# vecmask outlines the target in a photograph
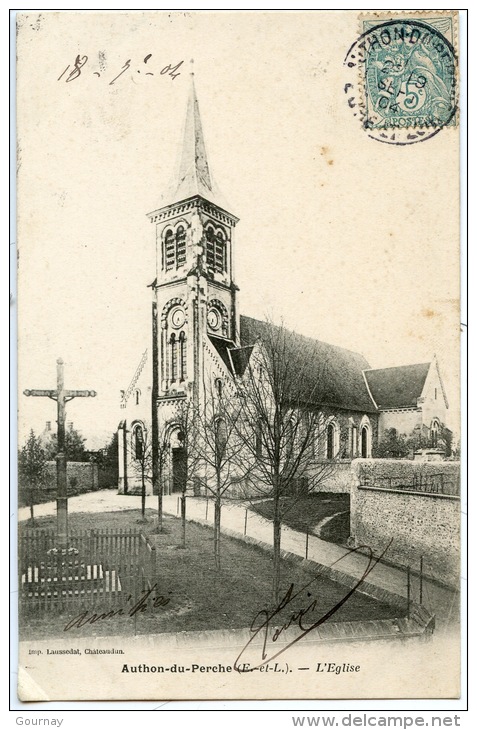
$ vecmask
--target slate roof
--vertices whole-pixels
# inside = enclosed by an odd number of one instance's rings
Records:
[[[377,411],[371,398],[362,372],[370,367],[365,358],[360,354],[285,330],[286,341],[296,356],[296,368],[293,375],[296,379],[297,396],[308,402],[369,413]],[[243,348],[253,346],[262,335],[266,343],[268,327],[274,326],[249,317],[241,316],[240,321],[241,344]]]
[[[236,347],[235,343],[230,340],[209,335],[209,340],[214,347],[217,353],[232,375],[243,375],[247,366],[253,347]]]
[[[230,349],[235,347],[235,344],[230,340],[209,335],[209,339],[221,359],[229,371],[233,374],[232,366],[231,361],[229,354]]]
[[[379,408],[393,408],[412,407],[417,405],[417,399],[421,396],[431,363],[425,363],[379,369],[371,369],[364,372],[370,390],[375,401]]]
[[[244,373],[248,364],[251,354],[253,350],[253,346],[243,346],[245,347],[235,348],[230,350],[230,355],[233,362],[234,367],[236,375],[242,376]]]

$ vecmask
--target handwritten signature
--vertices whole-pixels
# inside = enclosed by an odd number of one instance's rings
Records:
[[[74,628],[80,628],[87,624],[95,624],[96,622],[110,619],[121,616],[126,616],[133,617],[137,614],[141,614],[149,610],[166,606],[170,601],[169,597],[160,595],[153,598],[152,595],[158,586],[155,583],[153,587],[143,592],[142,597],[131,606],[108,611],[103,613],[93,613],[89,611],[85,611],[72,619],[65,625],[63,630],[66,632]],[[132,594],[126,599],[126,603],[132,600]]]
[[[56,80],[59,81],[63,79],[67,83],[71,82],[79,78],[82,74],[84,68],[89,60],[88,55],[77,55],[72,67],[70,63]],[[183,60],[174,65],[168,64],[158,74],[162,76],[168,75],[174,80],[180,73],[179,69],[184,62]],[[112,85],[127,71],[131,68],[131,59],[127,59],[123,65],[120,71],[108,84]],[[100,63],[99,67],[101,71],[96,70],[91,73],[100,78],[105,65],[104,60],[104,55],[100,56]],[[142,62],[147,66],[148,61],[152,58],[152,54],[147,54]],[[142,69],[142,73],[148,76],[155,76],[154,72]],[[135,69],[137,74],[141,74],[141,69]]]
[[[363,573],[354,586],[329,610],[310,625],[305,625],[306,619],[310,619],[317,607],[317,601],[310,592],[310,588],[321,576],[316,576],[302,587],[296,590],[292,582],[275,609],[271,611],[264,609],[260,610],[253,619],[250,627],[251,637],[237,657],[234,664],[234,670],[241,672],[254,671],[275,659],[334,615],[350,598],[369,574],[382,559],[392,543],[392,538],[381,554],[376,558],[370,546],[360,546],[350,550],[336,561],[334,565],[354,552],[364,550],[368,552],[368,563]],[[291,627],[298,627],[301,632],[285,645],[270,655],[273,650],[273,645],[278,639],[286,637],[286,631]],[[305,607],[298,607],[299,602],[304,600]],[[260,659],[257,664],[256,655],[260,650]]]

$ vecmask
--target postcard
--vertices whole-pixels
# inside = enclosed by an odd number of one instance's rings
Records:
[[[461,582],[459,195],[459,12],[458,11],[153,11],[19,12],[17,16],[18,300],[18,532],[19,698],[23,701],[218,699],[444,699],[460,698]]]

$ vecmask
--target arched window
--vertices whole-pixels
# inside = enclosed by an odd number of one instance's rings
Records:
[[[333,423],[329,423],[326,430],[326,458],[330,460],[335,457],[335,426]]]
[[[225,245],[223,231],[219,230],[216,235],[215,251],[216,257],[216,264],[217,270],[222,272],[226,270],[225,251]]]
[[[186,233],[185,229],[182,225],[177,228],[176,235],[176,263],[177,267],[181,266],[185,263],[186,259]]]
[[[437,448],[438,444],[439,430],[439,421],[436,419],[434,419],[431,424],[430,433],[430,440],[431,448]]]
[[[225,455],[226,446],[227,440],[227,436],[226,425],[224,419],[218,418],[215,422],[215,443],[216,457],[218,461],[222,461]]]
[[[178,381],[178,342],[175,333],[172,333],[170,339],[171,368],[171,381]]]
[[[219,229],[216,233],[211,225],[209,225],[206,230],[206,265],[215,272],[222,273],[227,270],[227,260],[226,242],[224,232]]]
[[[209,267],[214,269],[215,257],[215,237],[213,229],[210,225],[206,230],[206,262]]]
[[[163,261],[164,267],[166,271],[170,270],[174,267],[175,263],[175,237],[172,229],[168,229],[165,233],[164,240],[164,250]]]
[[[177,268],[185,264],[186,260],[186,231],[184,225],[179,225],[175,233],[170,227],[165,231],[163,249],[163,268],[167,271]]]
[[[369,432],[367,426],[363,426],[361,430],[361,457],[365,459],[368,458],[369,452],[369,445],[368,441],[369,437]]]
[[[138,405],[139,405],[140,401],[140,391],[141,390],[137,389],[135,391],[135,404]]]
[[[223,394],[223,381],[219,378],[218,377],[215,381],[215,387],[218,398],[221,398]]]
[[[358,427],[358,441],[356,455],[360,458],[368,459],[372,458],[373,438],[373,427],[367,415],[364,415],[361,420]]]
[[[144,450],[144,434],[142,426],[139,424],[135,424],[133,431],[133,451],[135,459],[140,460],[143,458]]]
[[[341,433],[340,425],[336,417],[329,417],[325,424],[324,438],[325,444],[325,459],[332,459],[341,458],[342,454],[340,441]]]
[[[179,337],[179,358],[180,376],[180,380],[183,381],[187,378],[187,362],[186,339],[185,331],[181,331]]]

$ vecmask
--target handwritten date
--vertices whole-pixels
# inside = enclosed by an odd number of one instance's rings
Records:
[[[89,56],[78,54],[73,64],[68,64],[56,81],[63,81],[67,83],[74,81],[84,74],[85,67],[89,62]],[[121,69],[109,82],[109,85],[113,85],[124,73],[131,69],[132,79],[134,76],[134,70],[138,74],[142,73],[147,76],[154,76],[155,74],[147,65],[153,55],[148,53],[142,61],[147,70],[143,67],[139,69],[132,68],[131,63],[131,59],[126,60]],[[174,81],[180,74],[179,68],[184,64],[183,60],[174,65],[170,64],[165,66],[160,70],[159,75],[164,76],[168,76]],[[102,71],[92,70],[92,75],[96,76],[99,78],[103,75],[104,61],[103,59],[99,67]]]

